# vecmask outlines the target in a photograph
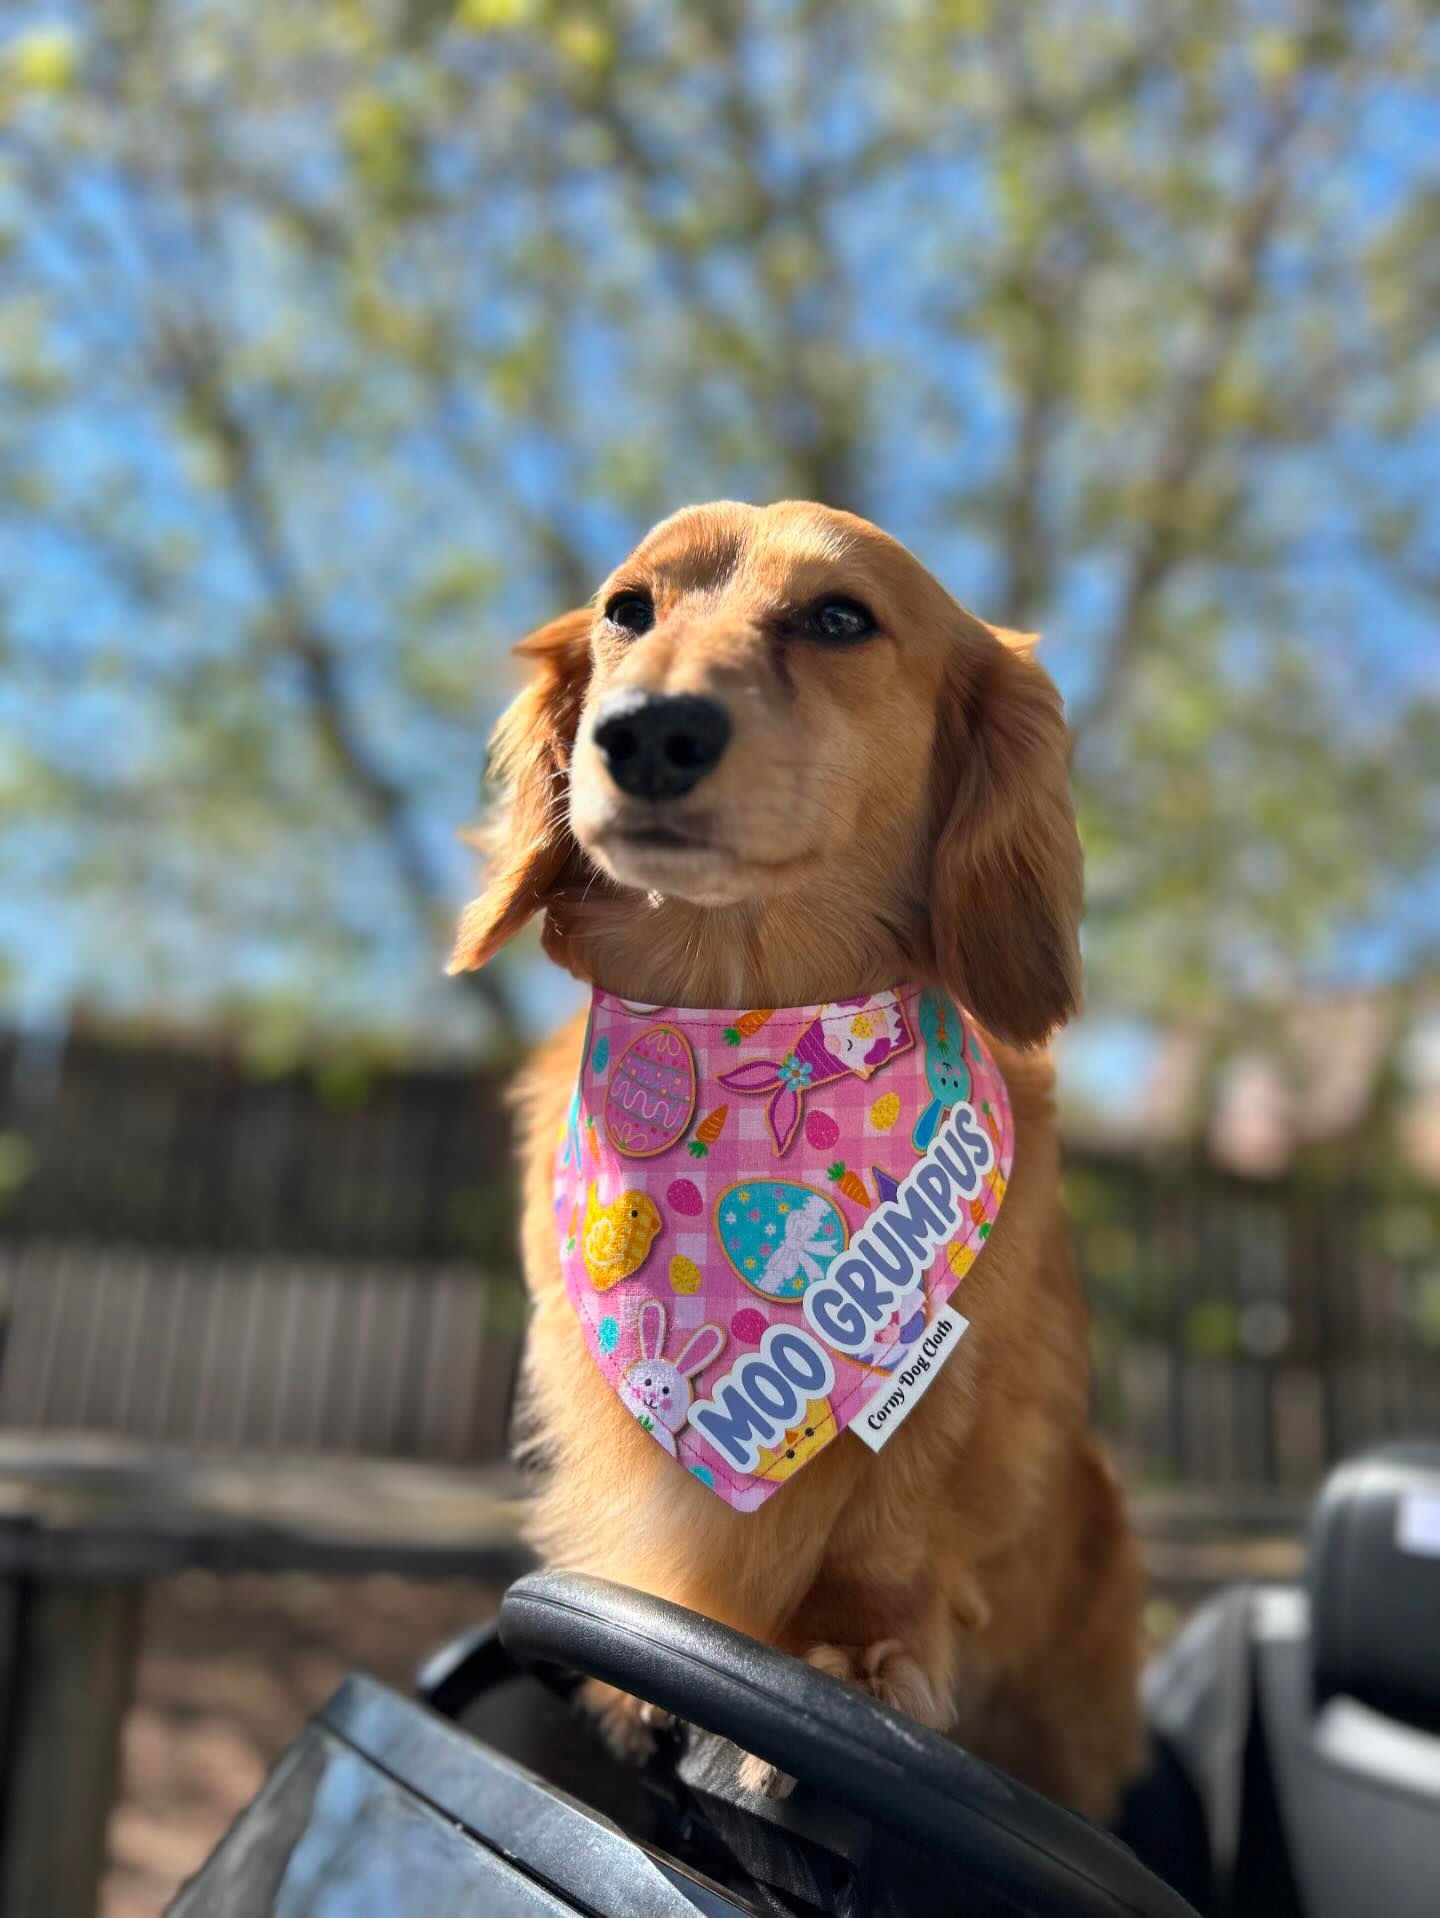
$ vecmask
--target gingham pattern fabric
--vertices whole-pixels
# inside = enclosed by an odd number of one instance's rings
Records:
[[[577,1089],[556,1151],[555,1212],[567,1291],[582,1322],[589,1353],[625,1406],[677,1462],[738,1511],[752,1511],[836,1437],[910,1355],[981,1249],[1003,1199],[1013,1157],[1013,1122],[1005,1083],[973,1026],[942,994],[904,986],[838,1005],[740,1012],[643,1006],[594,991]],[[921,1287],[885,1321],[861,1356],[833,1350],[834,1386],[811,1398],[747,1473],[722,1454],[690,1416],[777,1325],[806,1326],[804,1298],[919,1166],[932,1142],[967,1104],[991,1151],[977,1196],[956,1201]]]

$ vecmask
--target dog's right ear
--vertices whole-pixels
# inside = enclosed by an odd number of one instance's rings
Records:
[[[491,743],[489,771],[502,793],[497,814],[474,838],[489,857],[486,890],[463,911],[447,971],[452,974],[481,968],[552,896],[577,850],[568,823],[568,770],[590,670],[589,637],[594,614],[583,607],[563,615],[522,640],[515,652],[538,663],[536,676],[499,719]]]

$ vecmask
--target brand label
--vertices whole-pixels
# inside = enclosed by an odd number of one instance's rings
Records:
[[[927,1390],[970,1326],[968,1319],[949,1306],[934,1319],[912,1349],[907,1361],[892,1374],[854,1417],[851,1428],[874,1453],[883,1448]]]

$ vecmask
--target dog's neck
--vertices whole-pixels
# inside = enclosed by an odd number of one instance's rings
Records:
[[[546,952],[578,977],[620,996],[652,1004],[700,1007],[809,1006],[880,991],[902,980],[925,977],[927,956],[914,929],[919,915],[877,912],[875,899],[856,896],[856,888],[827,889],[728,906],[700,906],[678,898],[608,888],[603,896],[573,897],[550,911],[545,933]]]

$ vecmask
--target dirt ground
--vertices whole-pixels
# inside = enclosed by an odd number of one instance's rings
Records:
[[[194,1571],[153,1587],[148,1595],[136,1698],[125,1727],[122,1784],[109,1827],[109,1862],[98,1918],[155,1918],[258,1790],[270,1765],[349,1669],[359,1667],[404,1690],[422,1658],[447,1638],[494,1613],[499,1589],[470,1583],[420,1584],[388,1576],[343,1581],[301,1576],[219,1578]]]

